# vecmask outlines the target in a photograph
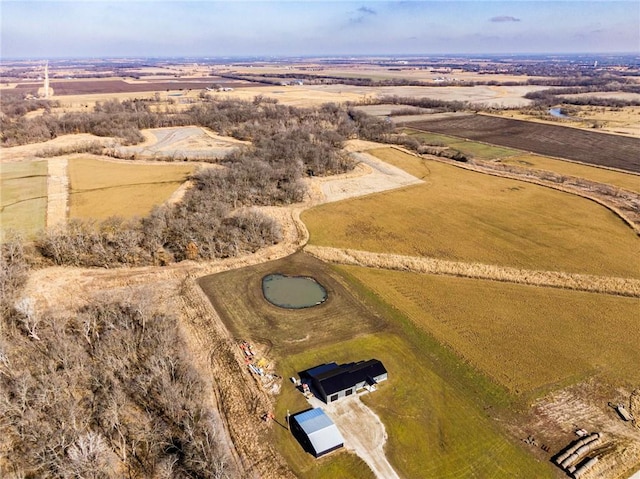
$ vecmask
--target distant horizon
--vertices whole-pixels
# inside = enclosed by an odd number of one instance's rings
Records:
[[[286,57],[461,55],[609,54],[640,52],[640,5],[634,0],[563,1],[499,0],[308,1],[264,0],[260,1],[204,0],[195,1],[111,0],[2,0],[0,57],[10,59],[129,58],[187,58]]]
[[[258,55],[188,56],[147,56],[141,55],[119,56],[87,56],[65,57],[0,57],[0,62],[11,61],[48,61],[129,60],[133,61],[144,60],[210,60],[214,61],[227,60],[248,60],[261,61],[278,60],[347,59],[353,58],[368,59],[427,59],[431,58],[438,59],[454,59],[459,58],[463,59],[480,58],[506,58],[557,57],[561,58],[582,57],[636,57],[640,61],[640,53],[636,52],[556,52],[550,53],[542,52],[520,53],[498,53],[487,52],[483,53],[437,53],[421,54],[417,53],[407,54],[400,53],[392,54],[361,53],[357,54],[341,54],[337,55],[327,54],[281,55]]]

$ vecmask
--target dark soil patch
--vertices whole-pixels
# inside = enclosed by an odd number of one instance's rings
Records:
[[[458,115],[450,117],[406,123],[412,128],[503,146],[510,147],[543,155],[578,161],[589,164],[611,167],[633,172],[640,172],[640,139],[583,130],[568,127],[481,115]]]

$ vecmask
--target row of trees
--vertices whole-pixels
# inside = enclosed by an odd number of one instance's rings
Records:
[[[206,385],[185,356],[186,346],[174,319],[150,309],[150,292],[138,292],[136,302],[126,298],[99,298],[70,316],[54,317],[39,314],[30,298],[23,298],[17,303],[15,313],[2,317],[2,332],[0,344],[0,411],[3,449],[0,453],[0,477],[59,477],[106,478],[126,477],[191,478],[233,478],[233,468],[228,464],[216,431],[220,427],[208,406]]]

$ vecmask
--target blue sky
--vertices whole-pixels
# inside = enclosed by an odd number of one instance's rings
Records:
[[[447,0],[433,1],[406,0],[402,1],[239,1],[174,1],[148,0],[144,1],[0,0],[1,30],[0,55],[4,58],[24,58],[160,56],[190,56],[194,57],[389,54],[504,53],[577,53],[640,52],[640,4],[637,0],[563,1],[536,0],[470,1]]]

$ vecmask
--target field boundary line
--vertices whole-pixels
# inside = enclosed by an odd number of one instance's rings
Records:
[[[640,297],[640,280],[636,279],[590,275],[557,271],[530,270],[504,266],[444,260],[431,257],[420,257],[383,253],[377,253],[358,250],[308,245],[304,248],[305,252],[323,261],[338,264],[390,270],[480,279],[528,285],[631,297]]]
[[[64,157],[52,158],[47,161],[47,203],[45,224],[46,228],[51,228],[60,224],[66,224],[69,194],[68,160]]]
[[[598,197],[583,191],[576,188],[572,188],[552,182],[526,176],[522,176],[518,173],[495,170],[478,163],[465,163],[452,160],[447,160],[431,155],[421,155],[396,145],[389,145],[389,147],[418,158],[431,160],[446,164],[463,169],[483,174],[525,182],[552,189],[566,193],[575,195],[594,202],[607,209],[616,215],[628,226],[633,230],[636,235],[640,236],[640,223],[636,223],[617,207]],[[582,178],[569,175],[560,175],[570,178],[581,180],[590,181]],[[635,194],[621,188],[613,187],[624,193]],[[614,186],[603,183],[597,183],[610,187]],[[529,171],[544,171],[532,169]]]

